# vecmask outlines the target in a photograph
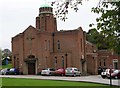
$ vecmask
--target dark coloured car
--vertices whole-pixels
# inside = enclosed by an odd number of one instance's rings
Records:
[[[11,75],[19,75],[19,70],[15,68],[12,68],[10,69],[8,74]]]
[[[104,68],[98,67],[98,75],[101,75],[102,72],[106,72],[104,71],[108,68]]]
[[[65,69],[61,68],[56,70],[55,70],[54,74],[60,76],[64,76],[65,74]]]

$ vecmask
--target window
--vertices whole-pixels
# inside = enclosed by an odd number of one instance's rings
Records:
[[[59,39],[57,43],[58,45],[58,50],[60,50],[60,43]]]
[[[55,69],[50,68],[49,70],[51,71],[55,71]]]
[[[99,66],[101,66],[101,60],[99,60]]]
[[[45,40],[45,50],[47,50],[47,40]]]
[[[57,57],[55,57],[55,63],[57,63]]]
[[[48,42],[48,49],[50,52],[50,39]]]
[[[118,63],[116,62],[114,62],[114,69],[118,69]]]
[[[118,69],[118,59],[113,59],[113,63],[114,69]]]

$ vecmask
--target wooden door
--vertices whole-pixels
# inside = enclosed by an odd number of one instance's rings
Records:
[[[35,63],[28,63],[28,74],[31,75],[35,75]]]

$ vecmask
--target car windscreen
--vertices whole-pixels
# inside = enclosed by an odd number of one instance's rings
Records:
[[[50,68],[49,70],[51,71],[55,71],[55,69]]]
[[[78,71],[78,69],[74,69],[74,71]]]
[[[119,73],[120,71],[119,70],[115,70],[114,73]]]
[[[65,70],[72,70],[72,68],[68,68]]]

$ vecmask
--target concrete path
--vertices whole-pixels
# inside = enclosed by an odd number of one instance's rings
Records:
[[[97,83],[108,84],[109,85],[110,84],[110,80],[108,79],[104,79],[100,77],[102,76],[98,75],[88,76],[74,77],[68,77],[62,76],[64,77],[60,76],[47,76],[33,75],[0,75],[0,78],[5,77],[9,78],[7,77],[12,78],[24,78],[37,79],[43,79],[56,80],[61,80],[74,81],[90,82]],[[112,79],[112,85],[120,86],[120,79]]]

